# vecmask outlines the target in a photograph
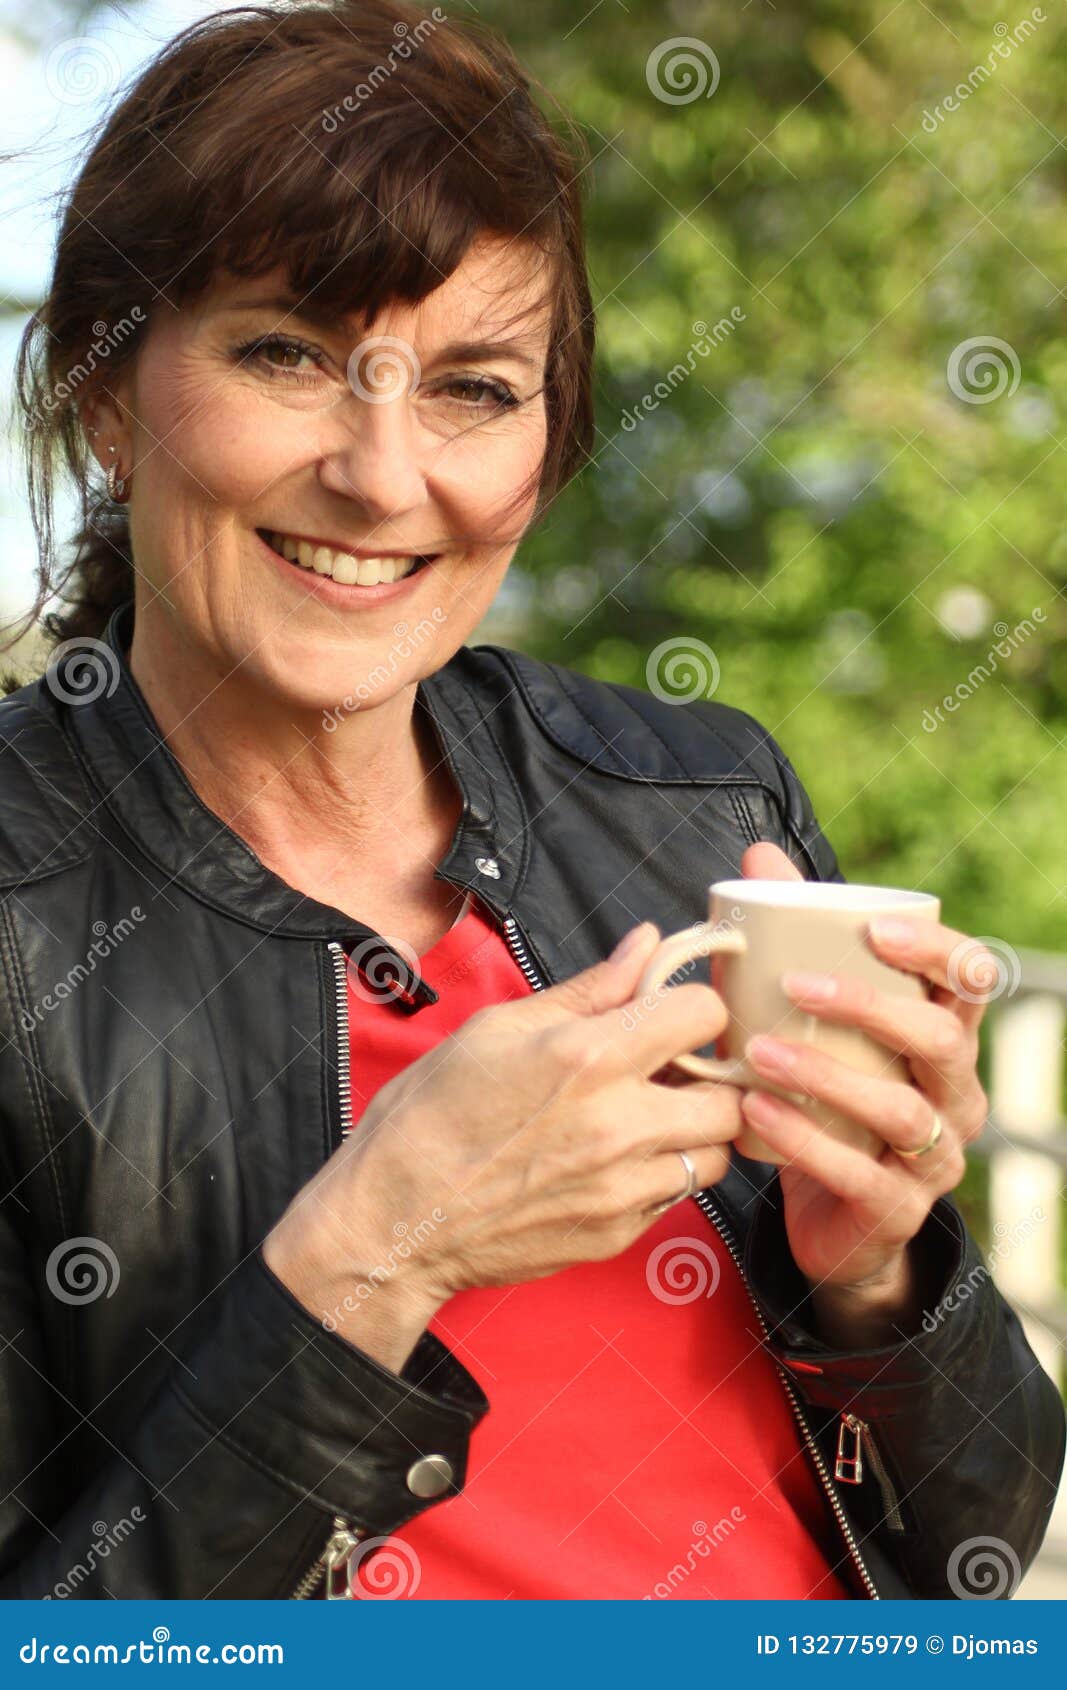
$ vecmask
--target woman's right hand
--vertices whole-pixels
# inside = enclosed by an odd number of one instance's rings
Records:
[[[467,1287],[517,1283],[622,1252],[653,1222],[655,1207],[685,1189],[684,1150],[695,1164],[699,1188],[720,1180],[741,1123],[738,1088],[714,1081],[665,1086],[651,1078],[672,1056],[712,1042],[726,1024],[723,1001],[709,985],[689,982],[635,1003],[632,996],[660,934],[647,922],[629,933],[608,959],[554,987],[475,1012],[458,1030],[392,1079],[372,1099],[354,1131],[294,1199],[262,1245],[266,1264],[307,1309],[382,1363],[398,1372],[432,1315],[452,1294]]]

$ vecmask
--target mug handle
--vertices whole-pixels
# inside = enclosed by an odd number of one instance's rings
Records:
[[[709,933],[705,922],[664,938],[647,965],[635,991],[635,996],[639,998],[659,990],[674,971],[687,962],[715,954],[740,955],[747,950],[747,941],[739,929],[732,928]],[[748,1084],[752,1078],[744,1059],[731,1060],[706,1058],[695,1053],[680,1053],[666,1065],[696,1078]]]

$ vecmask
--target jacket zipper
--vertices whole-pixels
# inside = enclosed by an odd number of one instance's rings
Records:
[[[503,925],[506,941],[518,966],[533,989],[538,990],[544,989],[544,983],[531,962],[523,936],[514,917],[509,913],[503,920]]]
[[[842,1505],[835,1491],[820,1450],[809,1427],[796,1392],[780,1364],[775,1361],[776,1369],[825,1492],[848,1548],[850,1556],[871,1599],[880,1599],[878,1590],[864,1561]],[[740,1252],[732,1233],[720,1211],[705,1191],[695,1193],[695,1200],[721,1236],[742,1278],[764,1337],[769,1338],[767,1325],[744,1276]]]
[[[302,1576],[289,1599],[307,1599],[326,1576],[326,1599],[352,1597],[346,1574],[338,1575],[361,1536],[344,1517],[335,1514],[331,1534],[321,1554]],[[347,959],[343,945],[331,940],[328,945],[334,972],[337,1025],[337,1069],[340,1097],[341,1141],[352,1131],[350,1079],[350,1055],[347,986]],[[514,917],[508,913],[503,922],[505,939],[522,973],[534,990],[544,989],[544,983],[531,962],[522,934]]]
[[[343,1567],[351,1550],[361,1539],[350,1521],[339,1515],[334,1515],[332,1529],[322,1552],[306,1570],[291,1593],[290,1599],[308,1599],[325,1576],[325,1598],[330,1599],[351,1597],[346,1572],[339,1578],[338,1569]],[[347,992],[347,957],[343,946],[338,941],[328,941],[328,947],[334,972],[337,1039],[337,1071],[339,1091],[340,1141],[352,1131],[349,1028]]]
[[[890,1529],[899,1532],[905,1530],[895,1486],[890,1478],[867,1422],[847,1411],[842,1413],[839,1428],[834,1476],[839,1481],[851,1484],[862,1484],[864,1473],[864,1450],[881,1492],[886,1521]]]

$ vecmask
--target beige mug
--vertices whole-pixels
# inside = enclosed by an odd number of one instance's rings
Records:
[[[750,1067],[744,1057],[747,1040],[757,1032],[816,1047],[862,1073],[909,1081],[907,1062],[858,1028],[831,1023],[803,1011],[782,990],[781,975],[791,969],[849,975],[890,994],[918,999],[928,996],[925,979],[882,962],[867,945],[868,924],[875,915],[939,921],[941,901],[933,894],[850,883],[745,879],[713,883],[709,888],[709,919],[662,940],[649,962],[635,993],[638,1000],[659,992],[678,969],[705,956],[716,958],[714,983],[730,1016],[721,1038],[726,1060],[683,1052],[667,1065],[691,1077],[768,1091],[791,1101],[831,1136],[877,1156],[885,1142],[858,1123],[814,1099],[773,1084]],[[745,1123],[735,1143],[740,1154],[777,1165],[784,1160]]]

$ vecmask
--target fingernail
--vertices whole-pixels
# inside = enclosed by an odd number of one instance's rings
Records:
[[[792,1047],[784,1042],[766,1035],[757,1035],[750,1039],[746,1046],[746,1055],[754,1067],[775,1076],[792,1073],[797,1059]]]
[[[902,948],[910,945],[914,937],[914,928],[912,923],[900,919],[887,917],[873,919],[869,925],[872,936],[879,940],[883,940]]]
[[[755,1118],[760,1124],[769,1124],[779,1120],[781,1113],[781,1108],[777,1100],[770,1094],[757,1091],[747,1091],[742,1094],[740,1105],[744,1115]]]
[[[828,1002],[833,999],[837,991],[837,983],[833,976],[803,971],[788,971],[781,976],[782,989],[791,997],[800,998],[813,1002]]]
[[[651,925],[649,922],[642,922],[625,935],[611,952],[608,960],[613,964],[621,962],[635,950]]]

